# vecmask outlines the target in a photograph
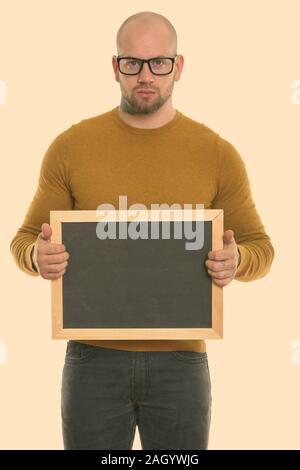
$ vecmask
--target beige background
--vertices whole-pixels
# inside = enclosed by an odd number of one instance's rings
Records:
[[[9,251],[10,242],[21,223],[35,191],[41,161],[47,147],[57,134],[79,120],[104,112],[119,104],[120,91],[112,73],[111,57],[115,52],[115,34],[122,21],[133,13],[149,9],[166,15],[175,26],[179,39],[178,52],[184,55],[185,63],[181,80],[175,84],[174,106],[197,121],[204,123],[233,143],[240,152],[246,164],[256,205],[275,248],[276,255],[270,275],[260,280],[248,283],[234,281],[224,289],[225,340],[208,342],[208,350],[212,382],[213,402],[210,449],[300,448],[299,425],[300,420],[299,399],[300,385],[299,246],[299,151],[300,95],[299,40],[300,0],[245,0],[172,2],[121,1],[71,0],[0,0],[0,78],[6,85],[6,95],[0,106],[1,134],[0,147],[2,172],[1,187],[1,295],[0,342],[2,349],[0,368],[0,408],[1,424],[0,449],[62,449],[60,417],[60,389],[65,343],[51,340],[50,281],[25,275],[17,268]],[[133,448],[140,448],[138,432]]]

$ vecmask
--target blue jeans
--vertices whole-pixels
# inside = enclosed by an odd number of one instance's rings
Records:
[[[187,449],[192,450],[207,449],[211,414],[211,384],[207,356],[207,352],[175,351],[154,351],[140,352],[103,348],[68,340],[62,377],[61,404],[63,439],[65,449],[128,450],[132,449],[136,428],[138,426],[142,448],[146,450],[178,450]]]

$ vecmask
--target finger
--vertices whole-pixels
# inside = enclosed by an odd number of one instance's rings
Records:
[[[51,243],[46,243],[48,244],[43,244],[43,245],[39,247],[39,253],[44,255],[57,254],[62,253],[66,251],[66,249],[65,245],[61,244]]]
[[[49,224],[47,223],[43,223],[41,227],[41,229],[40,238],[46,241],[51,240],[52,230]]]
[[[46,273],[41,276],[44,278],[50,280],[54,280],[59,278],[63,275],[65,274],[66,270],[64,270],[59,273]]]
[[[228,260],[234,257],[234,253],[233,250],[225,249],[221,250],[211,251],[208,252],[208,258],[212,260],[214,260],[223,261]]]
[[[229,229],[225,231],[223,235],[223,240],[225,244],[230,244],[235,242],[234,237],[234,231]]]
[[[226,270],[217,272],[213,271],[212,271],[208,269],[208,274],[215,279],[222,279],[231,278],[233,275],[234,271],[232,270]]]
[[[67,260],[66,262],[58,264],[51,264],[44,267],[44,271],[47,273],[58,273],[67,267],[68,263]]]
[[[65,252],[58,254],[53,254],[45,255],[45,258],[46,264],[57,264],[62,263],[69,259],[70,256],[68,252],[66,250]]]
[[[229,284],[232,280],[232,278],[227,278],[225,279],[220,280],[216,279],[214,279],[211,281],[219,287],[223,287]]]
[[[206,263],[206,267],[212,271],[228,270],[237,268],[236,267],[236,263],[233,258],[229,260],[223,261],[218,261],[206,260],[205,265]]]

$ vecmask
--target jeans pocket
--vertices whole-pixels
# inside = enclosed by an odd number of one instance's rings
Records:
[[[172,351],[172,356],[178,360],[188,363],[201,363],[206,364],[208,363],[207,352],[187,351],[182,350],[178,350],[176,351]]]
[[[86,363],[96,355],[97,351],[97,347],[92,345],[85,344],[78,341],[73,340],[69,340],[67,344],[66,352],[65,357],[65,364],[79,364]]]

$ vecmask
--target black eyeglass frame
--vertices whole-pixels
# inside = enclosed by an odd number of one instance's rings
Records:
[[[176,53],[175,57],[155,57],[148,59],[143,59],[132,57],[128,57],[116,56],[117,61],[118,65],[118,69],[122,74],[131,76],[140,74],[142,70],[144,63],[147,63],[152,74],[158,76],[163,76],[171,74],[174,68],[174,65],[176,58],[178,55]],[[172,62],[172,67],[170,72],[164,73],[162,74],[153,72],[152,67],[151,69],[150,61],[151,61],[156,59],[170,59]],[[120,67],[120,63],[121,59],[133,59],[141,62],[139,71],[135,73],[126,73],[121,71]]]

